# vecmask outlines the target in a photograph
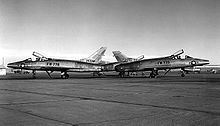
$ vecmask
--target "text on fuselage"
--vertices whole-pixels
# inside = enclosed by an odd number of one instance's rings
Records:
[[[60,64],[58,63],[47,62],[47,66],[60,66]]]

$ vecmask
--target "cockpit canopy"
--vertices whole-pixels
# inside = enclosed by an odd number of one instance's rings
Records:
[[[28,58],[20,62],[34,61],[40,61],[51,60],[53,59],[51,58],[44,59],[40,58],[37,58],[34,60],[32,58]]]
[[[193,57],[187,55],[186,54],[184,58],[181,58],[181,54],[185,53],[184,52],[183,50],[183,49],[176,52],[170,56],[169,57],[169,58],[174,59],[192,59]]]
[[[25,61],[23,62],[28,61],[32,61],[32,58],[28,58],[22,61]]]

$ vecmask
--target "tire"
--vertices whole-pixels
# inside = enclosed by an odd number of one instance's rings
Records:
[[[181,74],[181,77],[185,77],[185,74]]]
[[[65,76],[65,79],[68,79],[69,77],[69,75],[67,73]]]

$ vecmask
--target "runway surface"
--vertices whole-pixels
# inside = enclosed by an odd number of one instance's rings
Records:
[[[3,126],[83,126],[220,126],[220,74],[191,74],[183,78],[176,75],[154,78],[155,79],[149,78],[135,77],[129,78],[120,78],[112,76],[104,77],[93,77],[86,75],[74,77],[72,74],[70,79],[50,79],[46,76],[39,77],[38,79],[31,79],[29,75],[9,75],[0,78],[0,125]]]

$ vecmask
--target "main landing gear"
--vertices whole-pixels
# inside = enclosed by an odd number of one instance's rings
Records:
[[[150,76],[148,77],[152,78],[156,78],[157,75],[159,75],[158,72],[158,70],[153,70],[150,74]]]
[[[125,77],[125,72],[119,72],[119,76],[121,77]]]
[[[66,70],[65,72],[61,72],[61,78],[64,79],[68,79],[69,78],[69,74],[67,74]]]
[[[184,71],[181,71],[181,77],[185,77],[185,75]]]
[[[157,75],[159,75],[158,72],[158,70],[152,70],[152,72],[151,72],[149,77],[152,78],[156,78]],[[126,76],[125,72],[119,72],[119,77],[123,77],[122,78]],[[129,78],[130,74],[129,71],[127,75]],[[143,73],[142,75],[144,75]]]
[[[185,77],[185,70],[183,69],[181,69],[181,77]]]
[[[119,72],[119,77],[126,77],[124,76],[130,77],[130,72],[127,72],[127,76],[125,72]]]
[[[98,72],[93,72],[93,77],[97,76],[101,77],[99,76],[104,75],[104,73]]]

